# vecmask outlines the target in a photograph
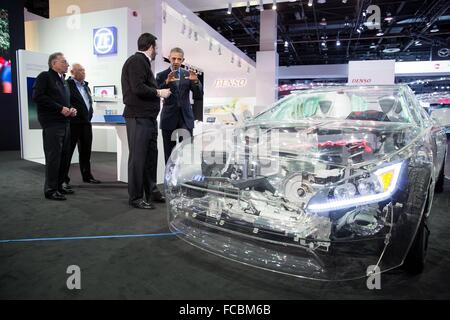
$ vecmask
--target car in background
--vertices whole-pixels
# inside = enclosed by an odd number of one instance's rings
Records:
[[[203,250],[246,265],[303,278],[323,280],[348,280],[364,277],[373,272],[382,272],[402,266],[410,272],[419,273],[424,268],[429,236],[428,222],[435,192],[442,192],[447,145],[444,129],[427,114],[408,86],[404,85],[358,87],[352,86],[331,87],[292,93],[250,120],[244,126],[224,131],[211,130],[184,141],[175,148],[166,167],[165,180],[169,227],[182,239]]]

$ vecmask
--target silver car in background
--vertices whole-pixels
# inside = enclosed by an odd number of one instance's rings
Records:
[[[206,251],[244,264],[293,276],[322,280],[346,280],[366,277],[368,267],[383,272],[403,265],[408,272],[421,272],[424,266],[429,231],[427,225],[435,191],[442,191],[447,144],[445,132],[425,111],[407,85],[357,87],[347,86],[325,88],[293,93],[241,126],[225,131],[207,131],[178,145],[174,150],[166,167],[165,180],[169,226],[182,239]]]

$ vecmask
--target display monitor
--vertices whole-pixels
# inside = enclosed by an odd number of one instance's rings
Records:
[[[11,60],[11,52],[10,48],[11,46],[10,37],[9,20],[8,11],[4,9],[0,8],[0,94],[8,94],[12,93],[12,83]]]
[[[108,85],[104,86],[95,86],[93,87],[94,91],[94,97],[97,98],[114,98],[116,93],[116,90],[115,85]]]

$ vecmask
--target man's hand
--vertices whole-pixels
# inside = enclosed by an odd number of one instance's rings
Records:
[[[197,82],[199,81],[198,78],[197,73],[195,71],[191,70],[189,70],[189,76],[184,78],[187,79],[191,81]]]
[[[75,117],[77,114],[77,109],[75,108],[70,108],[70,115],[71,117]]]
[[[161,98],[168,98],[171,94],[171,93],[170,89],[161,89],[156,92],[158,92],[158,96]]]
[[[66,117],[70,116],[71,114],[71,112],[69,108],[67,107],[63,107],[61,111],[61,115],[62,114]]]
[[[166,85],[170,85],[169,84],[178,80],[180,80],[177,77],[177,71],[173,70],[175,71],[170,72],[168,75],[167,79],[165,81]]]

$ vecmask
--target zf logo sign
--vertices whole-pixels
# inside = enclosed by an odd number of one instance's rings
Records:
[[[94,55],[102,55],[113,54],[117,53],[117,29],[114,27],[104,28],[94,29],[93,41],[94,49]]]

